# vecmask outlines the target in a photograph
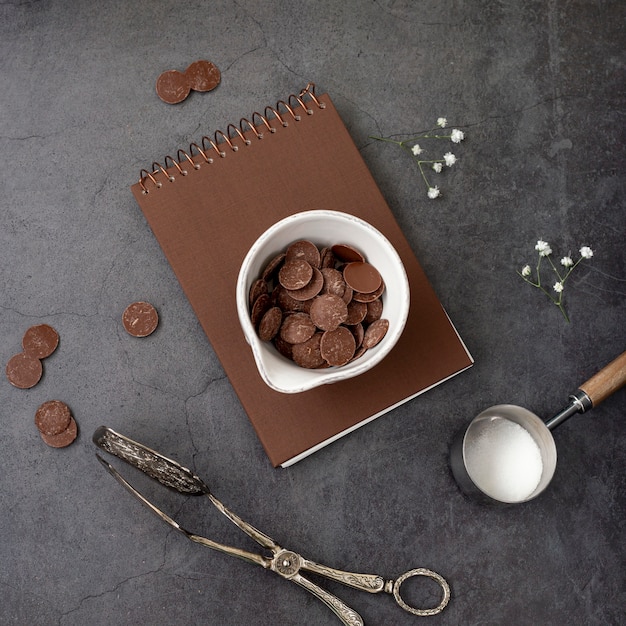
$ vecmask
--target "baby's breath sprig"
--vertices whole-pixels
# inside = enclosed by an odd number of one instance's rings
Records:
[[[574,269],[585,259],[589,259],[593,257],[593,252],[591,248],[587,246],[582,246],[579,250],[580,257],[575,261],[571,258],[571,253],[561,258],[560,265],[565,269],[559,270],[552,259],[552,250],[548,242],[538,239],[535,249],[538,253],[538,259],[534,275],[530,265],[525,265],[521,271],[517,271],[524,281],[540,290],[559,308],[565,319],[569,323],[569,318],[565,310],[563,302],[564,285]],[[541,275],[541,267],[543,258],[547,260],[557,280],[553,285],[552,289],[556,295],[554,295],[542,284]]]
[[[457,162],[457,158],[453,153],[449,152],[445,153],[441,159],[428,159],[420,158],[425,149],[417,142],[428,139],[447,139],[457,144],[464,140],[465,136],[464,132],[455,128],[450,130],[450,134],[441,134],[435,129],[412,138],[400,141],[389,138],[374,136],[370,136],[370,139],[394,144],[409,152],[417,163],[420,173],[427,187],[427,194],[429,198],[434,199],[442,195],[438,185],[431,185],[426,175],[426,169],[429,168],[437,173],[441,173],[444,165],[450,167]],[[443,117],[437,118],[437,127],[442,128],[446,128],[447,124],[447,119]]]

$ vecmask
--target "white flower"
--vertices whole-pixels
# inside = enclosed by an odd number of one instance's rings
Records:
[[[553,286],[554,291],[558,293],[561,293],[563,290],[563,283],[559,281],[557,281]]]
[[[586,259],[590,259],[593,255],[593,253],[592,249],[587,246],[584,246],[580,248],[580,253],[582,257]]]
[[[440,191],[437,185],[434,187],[429,187],[428,192],[428,197],[432,199],[436,198],[440,195]]]
[[[464,138],[464,132],[460,130],[456,129],[453,129],[451,135],[451,141],[454,143],[460,143]]]
[[[573,261],[570,256],[566,256],[562,258],[560,262],[564,267],[570,267],[573,265]]]
[[[444,158],[445,162],[448,167],[452,166],[456,161],[456,156],[449,152],[445,154],[444,153]]]
[[[432,169],[436,172],[439,173],[442,171],[442,164],[441,162],[437,162],[432,165]]]
[[[552,253],[552,249],[551,249],[549,244],[546,242],[542,240],[538,240],[536,245],[535,248],[539,253],[540,256],[548,256]]]
[[[437,120],[437,125],[442,128],[445,128],[447,124],[447,119],[444,117],[439,117]]]
[[[414,156],[417,156],[423,152],[424,151],[420,148],[419,144],[415,144],[411,149]]]
[[[522,269],[521,272],[522,276],[526,277],[530,276],[531,272],[531,268],[529,265],[525,265]]]

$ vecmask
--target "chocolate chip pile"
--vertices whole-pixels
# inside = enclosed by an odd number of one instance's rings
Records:
[[[367,262],[363,254],[352,246],[341,244],[320,248],[308,240],[298,240],[273,258],[250,288],[249,301],[252,322],[261,341],[272,342],[280,353],[304,368],[322,368],[332,366],[342,366],[358,358],[382,340],[388,330],[389,322],[382,318],[383,306],[381,297],[385,288],[383,279],[377,269]]]

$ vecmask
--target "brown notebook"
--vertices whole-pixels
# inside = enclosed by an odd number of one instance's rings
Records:
[[[199,141],[141,172],[140,179],[131,189],[201,323],[274,467],[289,465],[465,369],[474,362],[441,305],[327,93],[318,97],[310,84],[305,90],[234,124]],[[406,327],[397,345],[379,365],[358,377],[297,394],[282,394],[267,387],[259,375],[237,318],[235,289],[239,268],[250,246],[266,228],[292,213],[315,209],[330,209],[354,214],[375,226],[392,242],[404,262],[411,290],[411,307]]]

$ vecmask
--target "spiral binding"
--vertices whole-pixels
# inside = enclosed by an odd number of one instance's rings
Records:
[[[194,170],[200,169],[203,164],[212,164],[215,158],[226,158],[228,152],[237,152],[241,146],[250,147],[256,139],[263,140],[265,131],[274,134],[277,130],[276,122],[282,127],[289,126],[289,117],[296,122],[300,121],[302,112],[312,116],[313,110],[310,106],[311,102],[320,109],[324,109],[326,105],[315,96],[315,83],[309,83],[298,95],[292,94],[286,100],[277,101],[276,107],[266,106],[263,115],[255,111],[251,116],[251,120],[242,117],[238,125],[229,124],[224,132],[220,130],[215,131],[212,138],[203,135],[199,144],[195,142],[190,144],[188,151],[179,149],[175,158],[169,155],[164,158],[163,164],[152,162],[151,170],[141,169],[139,183],[143,194],[149,194],[148,180],[156,190],[162,186],[162,179],[173,183],[178,175],[187,177],[190,167]]]

